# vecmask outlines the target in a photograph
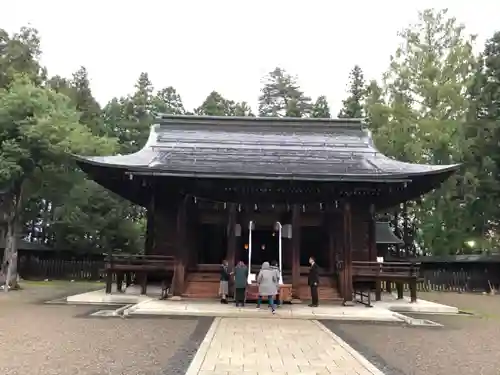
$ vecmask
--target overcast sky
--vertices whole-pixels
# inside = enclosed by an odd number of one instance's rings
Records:
[[[148,72],[156,88],[174,86],[182,96],[187,110],[198,106],[210,91],[215,90],[230,99],[248,102],[255,107],[259,91],[261,77],[278,65],[299,76],[301,87],[310,97],[326,94],[335,114],[345,96],[348,73],[355,63],[361,65],[367,78],[380,78],[399,42],[397,32],[410,23],[416,21],[417,12],[428,7],[448,8],[451,14],[467,26],[470,33],[477,34],[481,44],[500,28],[500,1],[496,0],[378,0],[337,1],[331,0],[238,0],[144,0],[140,1],[94,0],[81,1],[61,0],[4,0],[0,6],[0,27],[14,32],[24,25],[30,24],[40,30],[44,55],[43,60],[51,75],[57,74],[68,77],[82,65],[88,69],[94,94],[103,105],[114,96],[122,96],[132,92],[134,83],[142,71]]]

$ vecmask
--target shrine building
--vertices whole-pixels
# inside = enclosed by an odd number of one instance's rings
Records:
[[[275,118],[186,116],[164,115],[151,128],[149,139],[143,148],[135,154],[91,157],[76,156],[77,164],[94,181],[126,199],[147,209],[146,255],[169,256],[173,259],[173,294],[187,297],[208,297],[217,295],[220,262],[227,258],[231,267],[241,259],[247,264],[251,253],[252,273],[257,272],[263,261],[281,260],[283,284],[291,285],[292,297],[300,299],[308,298],[307,277],[309,256],[314,256],[321,269],[320,299],[334,299],[353,300],[353,262],[376,262],[377,254],[375,213],[388,211],[406,201],[413,200],[438,187],[458,169],[460,165],[426,165],[401,162],[385,156],[377,150],[369,132],[360,119]]]

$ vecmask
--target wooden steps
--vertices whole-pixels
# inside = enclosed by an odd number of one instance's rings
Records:
[[[335,281],[332,276],[320,276],[320,281],[318,289],[319,301],[336,301],[342,299],[339,293],[338,288]],[[310,289],[307,280],[307,276],[301,275],[300,279],[299,298],[302,300],[311,300]],[[291,283],[291,275],[287,275],[289,276],[284,276],[285,283]]]
[[[218,298],[220,276],[219,273],[213,272],[192,272],[188,274],[185,284],[185,289],[182,295],[183,297],[192,298]]]
[[[218,298],[220,276],[218,272],[202,271],[193,271],[188,274],[186,279],[184,292],[181,296],[188,298],[198,298],[202,299],[211,298]],[[331,276],[321,276],[318,291],[320,301],[332,301],[341,300],[337,285],[333,277]],[[305,300],[310,300],[310,288],[307,283],[307,276],[301,275],[300,279],[299,298]],[[284,275],[284,283],[291,283],[291,275]]]

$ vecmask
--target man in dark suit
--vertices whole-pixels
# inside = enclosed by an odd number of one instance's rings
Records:
[[[310,257],[309,259],[310,267],[308,278],[308,285],[310,286],[311,292],[312,303],[308,306],[313,307],[318,307],[319,303],[318,291],[319,279],[319,271],[318,266],[315,261],[314,257]]]

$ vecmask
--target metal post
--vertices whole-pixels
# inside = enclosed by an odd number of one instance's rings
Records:
[[[276,226],[278,227],[279,236],[278,234],[279,259],[279,283],[283,285],[282,270],[282,226],[280,222],[276,222]]]
[[[249,243],[248,260],[248,271],[249,269],[248,276],[248,283],[251,284],[253,280],[252,279],[251,265],[252,247],[252,237],[253,221],[250,221],[249,224],[249,240],[248,245]]]

